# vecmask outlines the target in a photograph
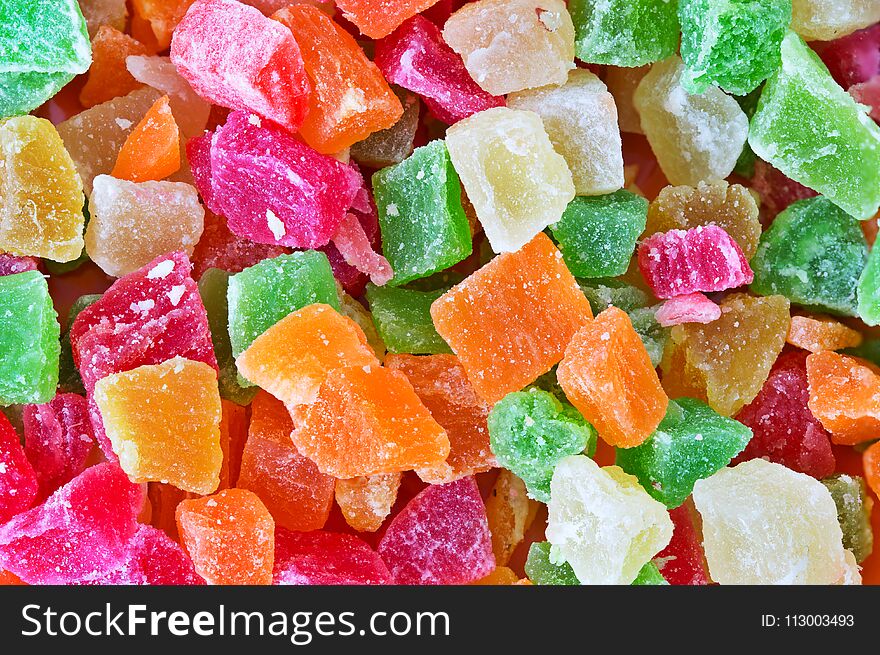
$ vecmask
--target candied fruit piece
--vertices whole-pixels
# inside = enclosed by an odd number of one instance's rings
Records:
[[[880,72],[880,23],[829,42],[815,43],[811,45],[823,61],[834,79],[843,89],[849,89],[854,85],[867,82]]]
[[[290,249],[283,246],[257,243],[233,234],[229,229],[224,218],[206,209],[204,220],[204,230],[192,253],[193,269],[193,278],[199,281],[208,269],[220,269],[231,274],[237,273],[264,260],[290,253]]]
[[[137,30],[136,26],[138,19],[145,23],[144,29],[149,29],[152,34],[156,50],[165,50],[171,43],[172,33],[180,22],[189,7],[193,4],[193,0],[132,0],[132,5],[134,12],[133,21],[133,30]]]
[[[342,12],[344,18],[354,24],[364,35],[373,39],[379,39],[388,35],[406,20],[436,4],[439,0],[337,0],[336,5]]]
[[[32,506],[37,499],[39,487],[37,475],[19,440],[19,436],[5,415],[0,415],[0,475],[0,521],[1,525]]]
[[[492,547],[496,562],[499,567],[505,566],[510,560],[516,548],[524,541],[526,532],[535,520],[539,504],[528,497],[526,485],[522,480],[508,470],[500,469],[494,485],[486,501],[486,510],[489,529],[492,537]]]
[[[179,131],[170,107],[168,96],[163,96],[150,108],[142,120],[137,124],[124,143],[111,174],[113,177],[134,182],[142,182],[152,180],[161,180],[175,173],[181,167]]]
[[[668,327],[685,323],[709,323],[721,317],[721,308],[700,292],[689,294],[673,297],[662,304],[655,314],[656,321],[663,327]]]
[[[880,6],[873,0],[793,0],[792,29],[806,39],[827,41],[849,34],[859,29],[880,21]]]
[[[548,558],[552,564],[568,561],[581,584],[631,584],[641,569],[654,555],[668,544],[673,534],[673,526],[665,507],[647,494],[634,477],[613,466],[601,468],[590,458],[580,455],[563,458],[557,466],[553,475],[546,536],[552,547]]]
[[[557,370],[557,378],[568,399],[595,428],[602,439],[613,446],[632,447],[644,442],[658,426],[666,413],[668,400],[645,348],[626,313],[615,307],[609,307],[580,329],[572,338],[565,351],[565,355]]]
[[[873,549],[873,535],[870,518],[873,505],[873,501],[868,494],[864,478],[842,474],[838,474],[821,481],[831,493],[837,508],[838,518],[843,534],[843,546],[852,553],[857,563],[861,563],[870,555]]]
[[[809,408],[812,413],[831,434],[832,441],[839,444],[852,445],[876,438],[880,427],[880,369],[867,361],[829,351],[825,351],[807,356],[806,365],[809,387]]]
[[[89,108],[140,89],[143,85],[130,74],[126,67],[126,57],[132,55],[146,55],[150,50],[142,43],[112,26],[103,24],[91,40],[92,61],[85,84],[79,94],[79,100],[83,107]]]
[[[561,254],[546,235],[540,234],[516,252],[500,255],[435,301],[431,307],[431,314],[438,332],[457,355],[477,393],[489,404],[496,402],[512,391],[518,391],[548,371],[561,360],[567,344],[578,329],[592,317],[589,303],[563,262]]]
[[[669,514],[674,526],[673,535],[668,545],[658,553],[654,559],[659,571],[670,585],[705,585],[709,584],[701,541],[692,518],[690,506],[686,504],[670,510]]]
[[[606,66],[604,81],[615,102],[618,115],[618,122],[621,132],[636,134],[643,134],[639,115],[634,105],[633,96],[638,85],[650,69],[650,65],[646,65],[633,68],[628,68],[616,66]]]
[[[552,545],[548,542],[534,542],[530,546],[524,568],[527,576],[533,583],[539,585],[572,586],[581,584],[571,566],[566,562],[554,562],[551,553]]]
[[[395,503],[401,480],[401,473],[391,473],[336,480],[335,493],[336,501],[348,525],[360,532],[375,532],[380,528]]]
[[[697,482],[693,494],[696,507],[701,516],[705,551],[711,578],[721,584],[832,584],[842,577],[845,567],[844,548],[834,500],[826,487],[813,478],[762,459],[754,459],[720,471],[711,477]]]
[[[79,5],[86,22],[90,36],[94,36],[102,25],[109,25],[120,30],[124,29],[128,13],[125,0],[79,0]]]
[[[463,478],[454,482],[429,486],[412,499],[391,522],[378,545],[378,552],[388,567],[397,584],[465,584],[482,578],[496,568],[484,505],[474,478]]]
[[[437,332],[432,321],[430,310],[432,304],[449,289],[439,289],[435,291],[420,291],[415,289],[399,288],[389,286],[379,287],[370,284],[365,292],[377,331],[390,353],[429,354],[450,353],[450,348]]]
[[[393,579],[381,557],[367,544],[356,536],[318,530],[310,532],[293,532],[277,527],[275,538],[275,559],[273,584],[286,585],[370,585],[393,584]]]
[[[824,350],[838,350],[857,347],[862,344],[863,338],[859,332],[830,317],[818,316],[792,316],[789,330],[786,341],[793,346],[813,352],[820,352]]]
[[[398,164],[412,153],[417,129],[419,125],[420,103],[414,95],[395,90],[403,106],[403,113],[400,119],[392,126],[386,129],[375,132],[365,139],[352,145],[350,149],[350,158],[362,165],[377,168]]]
[[[858,279],[856,292],[857,300],[856,305],[857,315],[868,325],[880,325],[880,248],[872,248]],[[832,249],[832,252],[837,255],[838,251]],[[859,344],[848,344],[852,346]]]

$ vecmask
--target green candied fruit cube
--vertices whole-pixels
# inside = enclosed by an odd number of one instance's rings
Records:
[[[222,269],[210,268],[204,271],[198,283],[198,290],[207,315],[215,354],[219,370],[218,383],[221,397],[241,405],[247,405],[252,401],[258,390],[256,387],[244,387],[239,384],[239,377],[233,356],[228,326],[228,304],[227,297],[230,273]]]
[[[646,307],[652,303],[649,295],[644,291],[621,280],[610,278],[602,279],[578,280],[578,285],[589,301],[594,315],[602,312],[610,306],[614,306],[628,313],[635,309]]]
[[[560,221],[550,226],[553,236],[558,243],[566,264],[574,276],[584,278],[596,278],[617,276],[626,273],[638,238],[645,229],[649,204],[647,200],[627,190],[620,190],[610,194],[598,196],[578,196],[568,205]]]
[[[857,285],[868,256],[867,245],[858,221],[827,199],[820,196],[795,202],[778,215],[769,228],[762,234],[757,251],[750,264],[755,276],[750,290],[761,295],[782,294],[793,303],[810,308],[841,315],[855,316],[857,312]]]
[[[0,5],[0,117],[26,114],[48,100],[77,75],[86,72],[91,63],[91,47],[85,21],[76,0],[1,0]]]
[[[857,287],[857,315],[868,325],[875,326],[880,324],[880,248],[872,248],[868,256],[866,264],[858,280]]]
[[[490,447],[500,465],[510,470],[525,482],[529,496],[543,502],[550,501],[550,485],[554,469],[559,460],[567,456],[586,452],[591,457],[596,447],[596,432],[571,405],[565,404],[550,393],[532,387],[527,391],[510,393],[495,405],[488,416]]]
[[[851,550],[857,562],[861,563],[871,554],[873,547],[873,535],[871,523],[871,513],[873,501],[867,492],[865,481],[862,477],[843,474],[838,474],[821,481],[831,493],[837,508],[838,518],[843,535],[843,544],[844,548]]]
[[[720,415],[703,402],[690,398],[680,398],[669,402],[665,417],[651,437],[640,445],[632,448],[616,448],[616,464],[626,472],[635,476],[650,495],[670,508],[679,507],[692,492],[697,481],[708,477],[728,465],[731,460],[745,448],[752,436],[751,429],[736,421]]]
[[[447,290],[423,291],[385,286],[379,287],[370,283],[367,288],[366,295],[376,328],[388,351],[392,353],[423,354],[439,354],[452,352],[448,345],[436,331],[430,313],[431,304]]]
[[[340,305],[336,284],[328,259],[323,252],[311,250],[292,253],[264,260],[230,277],[227,291],[229,333],[233,357],[237,357],[262,333],[292,312],[313,303],[324,303],[339,311]]]
[[[570,565],[566,562],[557,565],[551,561],[551,543],[545,542],[535,542],[530,545],[524,569],[527,576],[535,585],[552,585],[556,586],[567,585],[581,585]]]
[[[607,64],[625,67],[635,67],[661,60],[676,54],[679,43],[679,26],[676,0],[570,0],[568,6],[575,28],[576,39],[575,50],[577,58],[588,63]]]
[[[60,328],[45,277],[38,271],[28,271],[22,273],[0,277],[0,405],[49,402],[55,396],[59,375],[60,339]]]
[[[682,32],[681,55],[687,69],[682,78],[682,86],[691,93],[701,93],[714,84],[731,94],[742,95],[749,93],[778,68],[780,61],[780,46],[790,24],[792,12],[792,0],[679,0],[678,13]]]
[[[818,192],[858,219],[870,219],[880,207],[880,128],[867,114],[868,108],[857,104],[849,94],[837,85],[820,59],[796,34],[789,32],[783,40],[781,48],[782,64],[765,84],[755,113],[750,124],[749,143],[756,154],[790,178]]]
[[[662,360],[663,352],[671,332],[671,328],[666,328],[660,325],[656,318],[656,311],[659,306],[632,309],[628,312],[633,328],[640,337],[648,353],[653,366],[658,366]]]
[[[413,280],[426,277],[460,262],[472,253],[472,239],[468,221],[461,202],[461,186],[444,141],[436,140],[427,145],[416,149],[408,158],[398,164],[381,170],[374,174],[372,182],[381,230],[383,252],[394,272],[390,285],[401,285]]]
[[[74,362],[69,332],[70,327],[81,312],[101,298],[101,294],[87,294],[79,297],[72,304],[68,314],[67,328],[62,335],[60,345],[59,368],[59,391],[67,393],[77,393],[83,396],[86,392],[80,374]]]
[[[648,561],[639,572],[636,578],[631,584],[634,586],[656,586],[669,584],[662,575],[658,567],[654,561]]]

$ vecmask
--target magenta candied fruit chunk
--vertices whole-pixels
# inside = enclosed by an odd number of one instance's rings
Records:
[[[365,542],[356,536],[319,530],[307,532],[294,532],[276,526],[275,537],[275,555],[273,584],[282,585],[370,585],[393,584],[393,579],[381,557]]]

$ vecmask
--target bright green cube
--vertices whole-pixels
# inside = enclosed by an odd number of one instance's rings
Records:
[[[366,291],[366,295],[376,328],[390,353],[425,354],[452,353],[448,345],[436,331],[430,313],[431,304],[446,292],[446,288],[433,291],[421,291],[387,286],[379,287],[369,283]]]
[[[461,201],[461,187],[444,141],[437,140],[415,150],[410,156],[399,164],[381,170],[374,174],[372,181],[382,235],[383,252],[394,272],[390,285],[401,285],[413,280],[426,277],[460,262],[472,253],[472,240],[469,225]]]
[[[661,60],[676,54],[679,43],[679,26],[676,0],[570,0],[567,6],[575,27],[576,40],[575,45],[576,57],[584,62],[629,67],[635,67]]]
[[[755,276],[750,290],[761,295],[782,294],[793,303],[820,311],[849,316],[857,315],[857,287],[868,256],[867,245],[858,221],[827,199],[820,196],[795,202],[778,215],[769,228],[762,234],[757,251],[750,264]]]
[[[657,586],[669,584],[662,575],[656,563],[650,560],[639,572],[636,578],[631,584],[634,586]]]
[[[527,576],[535,585],[549,585],[558,586],[581,585],[570,565],[566,562],[559,564],[553,563],[550,558],[551,544],[547,541],[542,542],[535,542],[530,545],[524,569]]]
[[[0,0],[0,118],[28,113],[48,100],[77,75],[87,71],[91,63],[91,47],[85,21],[76,0]]]
[[[880,207],[880,128],[867,115],[867,108],[859,105],[833,79],[820,59],[796,34],[789,32],[783,40],[781,48],[782,64],[766,82],[750,125],[749,143],[756,154],[792,179],[818,192],[855,217],[862,220],[871,218]]]
[[[821,481],[828,489],[834,499],[837,509],[839,521],[843,535],[843,544],[844,548],[851,550],[857,562],[861,564],[873,551],[873,535],[871,523],[871,513],[873,501],[867,491],[865,481],[862,477],[843,474],[838,474]]]
[[[679,0],[678,14],[682,30],[681,53],[686,69],[681,80],[682,86],[691,93],[702,93],[713,84],[734,95],[745,95],[753,90],[779,67],[780,61],[780,46],[791,22],[792,10],[791,0]]]
[[[38,271],[28,271],[22,273],[0,277],[0,405],[39,403],[49,402],[55,396],[59,375],[60,339],[60,327],[45,277]]]
[[[649,204],[647,200],[627,190],[620,190],[610,194],[599,196],[578,196],[568,205],[560,221],[550,226],[552,233],[558,244],[568,268],[576,277],[585,278],[613,277],[625,273],[629,265],[638,238],[645,229]]]
[[[696,482],[709,476],[728,465],[731,460],[745,448],[752,436],[751,429],[736,421],[720,415],[703,402],[689,398],[681,398],[674,401],[670,400],[665,417],[651,437],[635,448],[616,448],[616,464],[626,472],[636,476],[648,494],[671,509],[680,506],[691,493]]]

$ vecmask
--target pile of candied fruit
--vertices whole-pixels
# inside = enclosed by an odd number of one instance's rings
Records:
[[[872,561],[872,506],[880,488],[880,247],[875,252],[880,189],[880,0],[226,0],[2,0],[0,15],[0,582],[8,584],[435,584],[558,585],[855,584],[880,581],[880,554]]]

